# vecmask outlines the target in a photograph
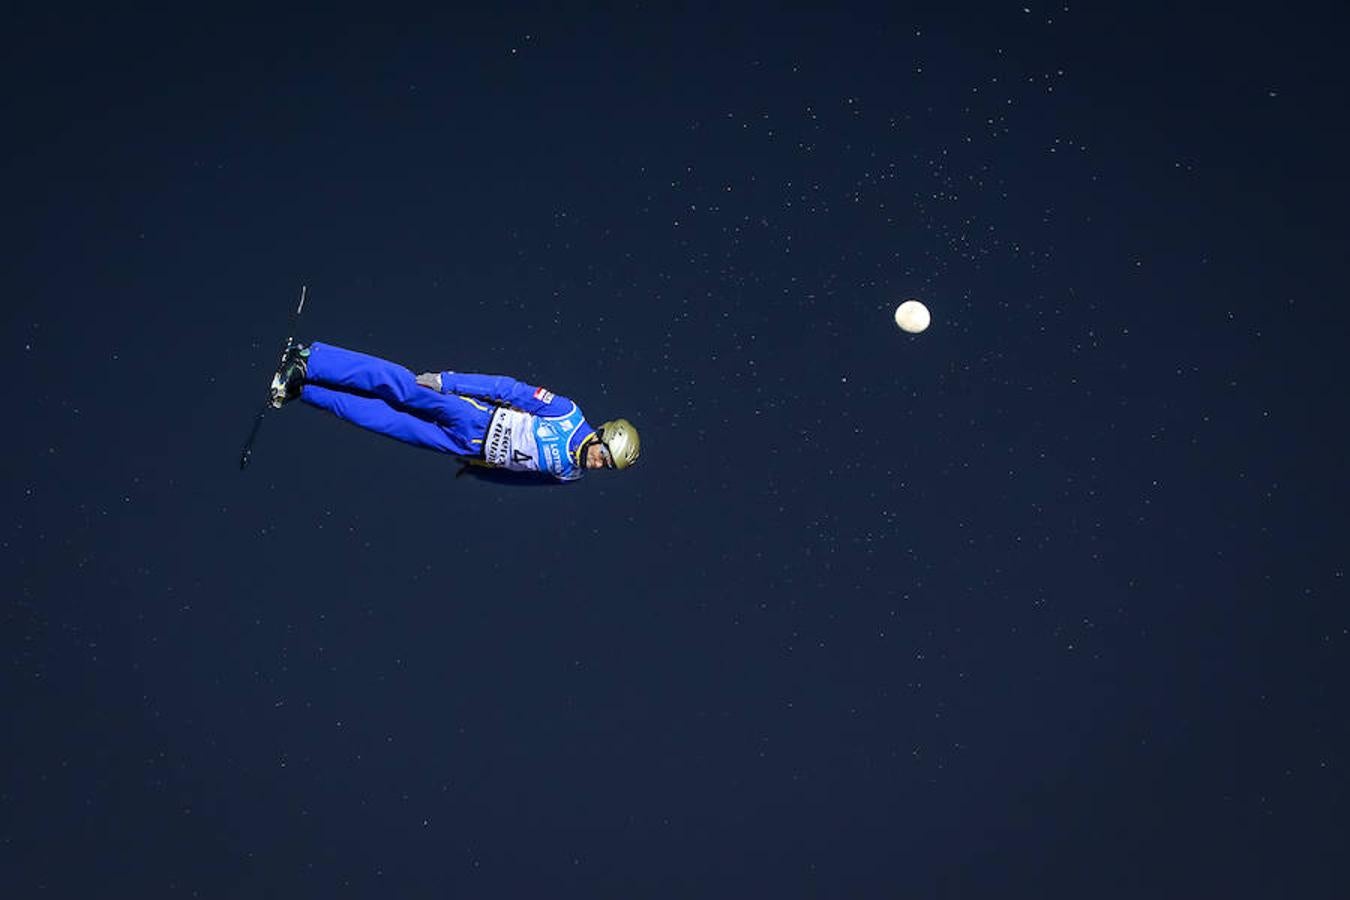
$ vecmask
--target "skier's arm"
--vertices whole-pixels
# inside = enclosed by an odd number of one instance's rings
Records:
[[[533,386],[506,376],[460,373],[445,371],[440,374],[441,392],[469,396],[499,404],[507,405],[528,413],[544,415],[562,415],[570,410],[572,403],[568,398],[558,396],[544,388]]]

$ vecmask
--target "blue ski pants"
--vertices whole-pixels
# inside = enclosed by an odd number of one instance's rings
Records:
[[[307,372],[300,399],[307,404],[332,413],[349,422],[404,442],[449,454],[468,457],[479,456],[494,407],[476,399],[438,391],[418,384],[410,369],[383,359],[319,342],[310,344]]]

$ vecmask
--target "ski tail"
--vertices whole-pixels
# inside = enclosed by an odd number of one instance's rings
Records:
[[[241,451],[240,470],[246,469],[251,459],[253,447],[268,409],[272,408],[271,388],[269,383],[268,396],[263,406],[256,415],[250,431]],[[299,302],[291,314],[288,323],[286,340],[282,350],[278,370],[284,365],[286,358],[294,344],[297,325],[307,297],[307,285],[302,285]]]

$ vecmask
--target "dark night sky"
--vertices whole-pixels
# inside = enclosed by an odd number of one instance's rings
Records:
[[[3,104],[6,383],[3,673],[0,893],[7,897],[1350,897],[1346,445],[1346,25],[1336,5],[1099,12],[1014,3],[879,10],[613,6],[605,12],[185,11],[28,6],[7,17]],[[457,478],[452,460],[355,430],[298,404],[268,418],[247,473],[236,464],[301,283],[311,292],[300,333],[425,368],[507,373],[576,398],[593,422],[624,414],[643,431],[642,463],[565,487],[525,488]],[[908,295],[929,304],[935,324],[920,337],[898,332],[890,313]]]

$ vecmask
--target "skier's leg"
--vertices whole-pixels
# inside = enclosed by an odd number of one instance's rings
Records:
[[[403,366],[381,358],[316,341],[310,344],[306,381],[340,389],[356,390],[376,396],[395,407],[416,412],[422,418],[428,418],[447,426],[456,424],[446,419],[455,416],[462,404],[458,399],[418,384],[413,373]]]
[[[330,389],[318,384],[306,383],[301,391],[299,399],[306,404],[328,411],[349,422],[407,443],[446,453],[462,456],[473,456],[482,452],[481,433],[476,440],[457,429],[450,429],[391,406],[382,399]]]

